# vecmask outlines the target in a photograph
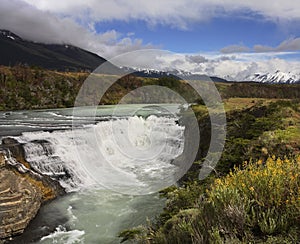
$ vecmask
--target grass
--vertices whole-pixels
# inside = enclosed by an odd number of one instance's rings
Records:
[[[265,133],[267,134],[274,140],[279,140],[283,143],[293,143],[300,144],[300,127],[296,126],[291,126],[284,130],[280,129],[276,130],[271,133]]]
[[[254,98],[247,98],[236,97],[232,98],[224,99],[224,104],[226,112],[227,111],[239,110],[243,110],[254,106],[257,105],[267,105],[271,103],[271,102],[275,102],[279,100],[280,99],[272,99]]]

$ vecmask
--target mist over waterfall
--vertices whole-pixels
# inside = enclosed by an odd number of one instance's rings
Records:
[[[15,137],[18,141],[24,144],[25,155],[26,159],[37,172],[47,175],[59,181],[62,186],[69,192],[92,187],[107,187],[117,191],[132,189],[132,191],[143,188],[150,192],[157,188],[168,186],[176,181],[173,176],[179,168],[171,163],[177,157],[183,152],[184,142],[184,127],[177,124],[175,117],[164,117],[150,116],[146,118],[134,116],[132,117],[115,119],[110,121],[102,121],[92,125],[87,125],[82,128],[78,128],[74,130],[59,130],[51,132],[43,131],[25,132],[20,136]]]

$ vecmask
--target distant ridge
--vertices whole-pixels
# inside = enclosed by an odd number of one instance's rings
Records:
[[[289,72],[288,73],[277,70],[275,73],[256,73],[253,75],[246,77],[247,82],[248,81],[251,81],[263,83],[283,84],[291,84],[300,83],[300,73],[296,74]]]
[[[31,66],[39,66],[48,69],[63,71],[77,71],[79,70],[92,71],[107,60],[93,53],[71,45],[49,44],[37,43],[25,40],[9,30],[0,30],[0,65],[13,66],[19,64],[25,64]]]
[[[186,72],[181,70],[163,71],[156,70],[152,69],[139,69],[129,68],[123,67],[122,69],[127,72],[133,73],[137,76],[142,77],[156,78],[165,77],[173,77],[178,79],[191,80],[210,80],[214,82],[227,82],[227,80],[214,76],[210,76],[198,74],[194,74],[190,72]]]

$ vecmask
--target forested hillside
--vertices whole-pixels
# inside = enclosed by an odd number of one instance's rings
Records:
[[[89,73],[83,72],[61,72],[48,70],[38,67],[30,67],[22,65],[18,65],[12,67],[0,66],[0,110],[7,110],[33,109],[46,108],[57,108],[72,107],[76,97],[83,83],[89,75]],[[173,77],[149,78],[141,77],[137,77],[133,75],[129,75],[123,77],[110,88],[98,104],[117,104],[121,98],[131,91],[139,87],[147,85],[158,85],[167,87],[173,90],[185,98],[188,102],[192,103],[196,102],[201,103],[201,99],[193,89],[185,83]],[[278,85],[251,83],[227,83],[215,82],[216,85],[223,99],[228,99],[232,97],[251,98],[267,98],[296,99],[300,97],[300,85]]]

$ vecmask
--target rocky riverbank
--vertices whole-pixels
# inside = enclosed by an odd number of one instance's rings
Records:
[[[31,169],[24,157],[23,146],[11,138],[7,138],[2,141],[0,149],[0,241],[9,239],[14,236],[22,234],[29,223],[37,214],[42,204],[64,194],[63,188],[55,181],[50,178],[51,177],[41,175]]]

